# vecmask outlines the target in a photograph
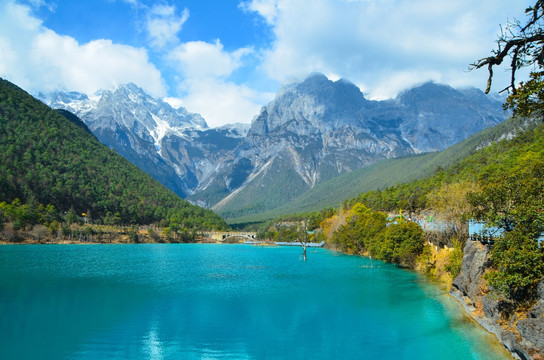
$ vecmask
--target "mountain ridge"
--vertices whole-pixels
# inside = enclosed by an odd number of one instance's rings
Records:
[[[226,216],[230,224],[242,224],[267,221],[276,217],[296,213],[304,213],[321,210],[327,207],[339,207],[341,203],[357,196],[363,192],[386,188],[430,176],[439,169],[446,169],[473,153],[494,143],[505,139],[509,140],[515,137],[517,133],[532,129],[539,124],[533,119],[511,118],[506,121],[493,127],[487,128],[473,135],[462,142],[454,145],[440,152],[419,154],[403,158],[384,159],[366,167],[339,176],[316,186],[292,201],[269,211],[252,215],[242,216],[235,214]]]
[[[166,130],[158,125],[174,110],[153,111],[162,100],[152,99],[134,85],[119,88],[115,91],[103,92],[99,101],[73,93],[64,96],[56,95],[57,99],[75,99],[75,104],[58,101],[59,106],[72,107],[100,140],[143,169],[181,196],[197,204],[227,213],[235,209],[248,212],[269,210],[269,206],[280,206],[321,183],[344,173],[367,166],[379,160],[441,150],[484,128],[502,122],[506,117],[500,102],[484,96],[479,90],[458,91],[448,86],[426,83],[403,92],[393,99],[383,101],[367,100],[357,86],[345,79],[331,81],[324,74],[313,73],[304,80],[284,85],[270,103],[262,108],[249,127],[242,130],[236,126],[209,129],[198,115],[182,120],[169,119],[166,123],[178,125]],[[88,107],[90,100],[101,105],[97,108]],[[283,182],[282,192],[276,188],[275,182]]]
[[[499,123],[506,117],[499,102],[483,97],[487,104],[479,108],[476,101],[471,101],[462,93],[447,86],[430,83],[426,83],[399,95],[396,99],[384,101],[373,101],[365,99],[358,89],[357,96],[347,99],[337,98],[354,91],[357,87],[344,79],[335,82],[328,80],[323,74],[313,74],[304,81],[283,87],[272,102],[261,110],[260,114],[253,122],[247,137],[248,149],[239,155],[251,160],[255,170],[253,174],[262,172],[261,168],[270,164],[284,163],[284,158],[291,158],[290,164],[276,167],[282,173],[289,172],[297,175],[305,184],[298,182],[295,175],[276,175],[276,182],[282,182],[282,189],[272,189],[265,197],[267,182],[259,177],[244,184],[244,188],[212,207],[224,216],[249,214],[253,212],[271,210],[282,196],[279,206],[319,184],[347,172],[367,166],[379,160],[441,150],[488,126]],[[442,94],[437,100],[430,95]],[[434,138],[439,139],[433,145],[429,142]],[[273,177],[272,170],[268,169],[268,175]],[[450,114],[452,107],[458,113]]]

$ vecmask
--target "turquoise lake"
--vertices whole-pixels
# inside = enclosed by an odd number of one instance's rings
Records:
[[[309,250],[307,262],[300,259],[301,248],[287,247],[256,247],[248,245],[161,244],[153,245],[0,245],[0,359],[509,359],[508,355],[494,339],[466,316],[457,302],[445,290],[416,273],[399,269],[395,266],[359,257],[342,255],[323,249]]]

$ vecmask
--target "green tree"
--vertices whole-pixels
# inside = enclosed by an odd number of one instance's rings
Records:
[[[392,262],[408,267],[413,268],[418,256],[423,252],[424,244],[424,240],[423,231],[417,223],[401,221],[398,223],[389,225],[380,240],[380,246],[376,249],[379,251],[375,254],[377,258]]]
[[[69,224],[78,223],[80,222],[80,218],[79,217],[75,211],[73,207],[66,213],[65,217],[65,221]]]
[[[356,203],[351,210],[351,214],[347,220],[347,224],[340,227],[333,235],[333,242],[343,251],[350,253],[360,253],[368,250],[372,254],[377,253],[379,238],[386,227],[387,222],[387,218],[384,213],[373,211],[361,203]]]
[[[49,228],[52,235],[57,235],[60,228],[60,224],[57,220],[53,220],[49,225],[48,228]]]
[[[538,154],[530,154],[526,157],[518,159],[518,164],[510,169],[502,176],[484,185],[481,191],[468,193],[467,198],[474,208],[473,215],[475,219],[486,221],[493,225],[500,227],[509,232],[517,228],[536,239],[544,228],[544,215],[541,211],[544,207],[544,163]]]
[[[276,240],[282,242],[292,242],[297,241],[298,237],[299,234],[296,226],[279,226],[278,229],[277,236]]]
[[[172,232],[170,228],[166,227],[165,227],[162,232],[163,236],[165,237],[167,241],[171,241],[172,239]]]
[[[114,214],[109,211],[108,211],[104,219],[104,224],[109,225],[120,225],[122,222],[122,220],[119,212],[115,212],[115,214]]]
[[[429,207],[441,215],[446,220],[452,223],[462,222],[466,221],[466,217],[472,210],[471,206],[467,199],[467,193],[471,192],[475,192],[478,190],[478,186],[476,182],[468,181],[462,181],[450,184],[446,183],[430,192],[428,196]]]
[[[497,240],[491,252],[491,256],[495,270],[488,273],[487,275],[490,285],[502,292],[509,298],[518,302],[522,302],[532,298],[537,285],[544,275],[544,254],[534,239],[528,236],[519,229],[515,229]]]
[[[520,301],[529,297],[533,294],[534,288],[544,275],[543,251],[538,245],[537,239],[544,230],[544,196],[544,162],[538,153],[528,152],[525,156],[517,158],[517,164],[510,169],[499,178],[484,185],[479,193],[468,193],[468,199],[475,209],[473,215],[478,220],[483,220],[504,230],[505,234],[497,240],[491,253],[493,268],[488,276],[491,285],[513,300]]]
[[[137,227],[131,227],[127,234],[131,242],[136,243],[138,243],[140,239],[139,240],[138,229]]]
[[[463,254],[463,250],[461,244],[463,244],[455,239],[453,240],[454,250],[450,253],[447,264],[445,266],[445,270],[450,273],[451,277],[454,278],[460,273],[462,265]]]
[[[541,115],[544,109],[544,78],[543,80],[544,72],[542,71],[535,71],[530,74],[530,79],[526,82],[521,82],[515,92],[508,97],[506,102],[504,105],[505,110],[510,109],[514,111],[514,114],[527,117],[534,114]]]

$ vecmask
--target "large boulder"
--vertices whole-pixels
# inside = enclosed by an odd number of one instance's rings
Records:
[[[539,284],[537,290],[538,298],[536,302],[529,310],[527,314],[527,318],[519,320],[516,325],[516,327],[523,341],[523,345],[528,349],[529,354],[544,354],[544,278]]]

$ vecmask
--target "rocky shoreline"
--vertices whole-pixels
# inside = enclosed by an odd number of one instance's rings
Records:
[[[465,245],[461,271],[453,281],[450,294],[462,304],[468,314],[484,328],[495,335],[507,350],[517,359],[544,359],[544,278],[538,286],[538,298],[528,310],[515,312],[508,318],[504,318],[499,310],[503,309],[511,304],[506,300],[501,298],[489,291],[483,276],[489,266],[489,245],[484,245],[474,241],[468,241]]]

